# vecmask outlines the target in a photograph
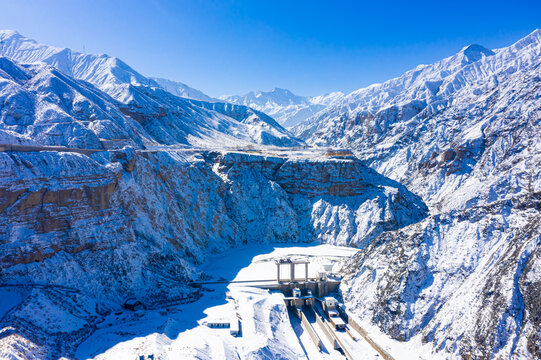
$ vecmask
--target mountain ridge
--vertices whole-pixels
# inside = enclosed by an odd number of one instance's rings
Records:
[[[76,80],[89,83],[112,98],[108,100],[110,107],[117,107],[123,116],[139,122],[145,129],[144,137],[148,145],[211,146],[233,146],[253,144],[284,146],[302,146],[303,142],[297,139],[268,116],[243,106],[210,105],[214,103],[180,97],[162,88],[157,82],[142,75],[118,58],[105,55],[82,54],[66,48],[59,48],[41,44],[12,31],[0,31],[0,56],[5,56],[19,63],[44,64]],[[24,99],[9,97],[17,102],[16,107],[25,107],[20,103]],[[74,121],[71,126],[80,127],[80,122]],[[52,83],[48,91],[56,91]],[[62,109],[62,102],[57,100],[58,104]],[[89,135],[95,130],[90,130]]]
[[[174,95],[181,97],[190,98],[196,100],[200,100],[210,102],[215,102],[220,100],[211,97],[207,95],[201,91],[191,87],[190,86],[178,81],[174,81],[162,78],[156,77],[149,78],[154,81],[162,88],[170,92]]]
[[[219,99],[237,104],[248,106],[263,112],[276,119],[279,123],[288,128],[296,125],[319,111],[324,109],[345,95],[341,92],[333,92],[322,95],[310,97],[306,97],[293,94],[290,90],[279,88],[275,88],[270,91],[252,91],[242,95],[228,95],[220,96]]]
[[[383,332],[397,340],[408,341],[417,338],[431,347],[434,358],[538,358],[541,339],[538,332],[540,309],[536,300],[541,279],[534,270],[541,258],[541,215],[539,204],[541,189],[540,155],[541,109],[541,30],[536,30],[510,46],[493,50],[468,46],[456,54],[429,65],[421,65],[396,78],[354,91],[338,103],[320,112],[296,127],[293,132],[314,146],[332,146],[348,148],[368,166],[405,185],[429,206],[430,216],[417,224],[383,234],[360,252],[344,270],[347,275],[341,291],[349,307],[368,324],[374,324]]]
[[[25,145],[50,145],[99,150],[88,155],[59,151],[0,151],[0,272],[9,282],[0,295],[15,300],[1,317],[0,356],[27,358],[58,358],[75,354],[76,348],[110,315],[117,313],[127,296],[141,299],[145,304],[190,301],[202,294],[188,283],[203,278],[198,266],[209,254],[245,244],[297,241],[356,246],[360,250],[338,269],[343,278],[339,291],[347,309],[366,325],[378,328],[384,335],[413,347],[417,341],[430,352],[430,358],[495,359],[541,358],[541,309],[539,305],[541,282],[541,33],[538,29],[508,47],[491,50],[472,44],[451,56],[429,65],[420,65],[398,77],[351,92],[307,99],[280,88],[270,92],[251,92],[253,99],[293,120],[303,109],[312,116],[293,128],[302,139],[295,138],[269,115],[245,105],[175,96],[171,91],[193,91],[176,82],[169,91],[114,57],[87,55],[38,44],[14,32],[0,32],[0,65],[0,141]],[[348,148],[356,155],[338,156],[316,146]]]

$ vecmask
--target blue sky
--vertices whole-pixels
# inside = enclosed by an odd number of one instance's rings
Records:
[[[184,82],[213,96],[225,94],[242,94],[252,90],[269,90],[275,87],[287,88],[300,95],[315,95],[339,90],[347,92],[397,76],[421,63],[430,63],[455,53],[468,44],[477,43],[490,48],[507,46],[541,26],[541,1],[439,1],[421,2],[393,1],[326,1],[190,0],[114,0],[58,0],[52,1],[0,0],[0,28],[16,30],[43,43],[82,51],[84,45],[87,52],[118,56],[144,75],[163,77]]]

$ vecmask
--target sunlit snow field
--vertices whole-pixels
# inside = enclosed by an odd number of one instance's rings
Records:
[[[337,351],[331,349],[321,352],[311,343],[307,334],[300,329],[299,319],[293,317],[292,325],[281,294],[238,283],[234,284],[215,284],[205,285],[212,291],[204,291],[202,298],[193,303],[155,310],[127,311],[119,315],[111,314],[95,333],[79,346],[76,355],[77,359],[137,359],[141,356],[154,355],[154,359],[236,359],[240,358],[269,359],[344,359]],[[340,261],[353,255],[357,250],[353,248],[328,245],[278,245],[245,246],[210,257],[201,269],[214,280],[223,279],[239,281],[276,279],[275,259],[298,256],[310,259],[309,277],[314,277],[323,264],[338,265]],[[371,336],[390,353],[400,358],[413,359],[423,358],[421,341],[416,338],[407,343],[399,343],[380,333],[378,329],[364,323]],[[225,319],[236,313],[241,319],[241,337],[232,337],[228,329],[212,329],[202,324],[209,319]],[[357,347],[363,354],[363,359],[381,359],[379,355],[367,345],[359,343]],[[302,271],[298,276],[305,276]]]
[[[198,358],[202,359],[217,358],[237,358],[236,352],[242,356],[254,356],[258,358],[280,353],[282,357],[291,359],[304,358],[305,354],[290,324],[281,294],[271,294],[266,290],[251,287],[241,284],[215,284],[206,286],[214,290],[205,292],[202,298],[196,302],[167,309],[125,312],[118,316],[113,314],[103,323],[99,329],[78,348],[76,355],[79,359],[89,358],[104,359],[134,359],[141,355],[153,355],[159,359]],[[247,246],[213,256],[202,267],[203,271],[215,279],[248,280],[276,279],[275,259],[287,256],[301,256],[310,258],[309,276],[313,277],[323,263],[334,263],[355,253],[357,249],[328,245],[269,245]],[[234,313],[235,305],[241,318],[242,336],[236,338],[231,336],[228,329],[211,329],[201,324],[210,316],[214,318]],[[230,294],[231,299],[226,299],[226,292]]]

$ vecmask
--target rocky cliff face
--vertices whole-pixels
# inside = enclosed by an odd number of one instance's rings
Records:
[[[350,146],[359,158],[318,156],[318,152],[291,149],[304,145],[268,116],[241,105],[208,102],[174,96],[117,59],[106,56],[93,56],[41,45],[12,32],[0,32],[0,52],[11,59],[0,59],[0,142],[37,146],[54,145],[99,150],[91,155],[56,151],[0,152],[0,299],[10,299],[0,315],[0,354],[42,358],[72,355],[75,347],[96,328],[107,313],[114,311],[131,295],[151,306],[172,298],[195,296],[187,281],[202,276],[196,267],[208,255],[236,245],[272,241],[317,241],[359,247],[362,251],[343,268],[346,278],[341,290],[349,307],[396,339],[407,340],[417,335],[433,346],[434,356],[464,358],[539,358],[539,290],[541,161],[540,134],[540,34],[539,30],[506,49],[489,50],[475,45],[435,64],[420,66],[396,79],[355,92],[296,128],[308,144]],[[264,144],[291,147],[280,154]],[[46,62],[23,66],[20,62]]]
[[[539,194],[541,190],[540,154],[541,84],[541,31],[537,31],[509,47],[492,51],[478,46],[469,46],[454,56],[431,65],[420,66],[398,78],[354,92],[346,97],[347,101],[310,120],[298,129],[310,144],[349,146],[363,162],[383,174],[404,184],[412,191],[421,196],[430,208],[431,216],[422,222],[400,230],[383,234],[359,254],[346,271],[349,275],[348,285],[343,288],[344,296],[361,317],[376,324],[395,339],[408,340],[419,333],[444,358],[538,358],[541,338],[536,329],[540,275],[532,270],[538,260],[541,237],[539,226]]]
[[[418,224],[381,236],[346,266],[347,275],[343,293],[346,300],[355,311],[367,321],[377,324],[392,337],[405,341],[420,333],[423,342],[431,344],[440,357],[503,358],[539,358],[538,318],[540,309],[538,300],[540,280],[536,271],[541,243],[539,192],[483,206],[432,216]]]
[[[192,293],[186,281],[199,277],[197,266],[209,254],[237,245],[253,243],[318,241],[364,247],[382,231],[404,227],[425,217],[427,210],[422,201],[399,184],[385,178],[359,163],[356,159],[325,159],[297,154],[291,158],[258,154],[203,151],[136,151],[128,149],[120,151],[104,151],[88,156],[79,154],[52,152],[0,152],[2,174],[0,205],[2,214],[0,223],[1,277],[19,299],[3,317],[1,325],[7,331],[2,346],[19,346],[15,334],[27,339],[49,356],[69,355],[80,341],[91,333],[102,315],[119,307],[127,297],[134,296],[148,305]],[[51,316],[46,319],[31,313],[36,306],[49,309]]]

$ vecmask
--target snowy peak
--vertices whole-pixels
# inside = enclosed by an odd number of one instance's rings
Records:
[[[91,83],[118,101],[125,104],[141,104],[150,101],[140,92],[135,89],[139,86],[146,86],[163,89],[176,96],[190,99],[213,102],[217,100],[183,83],[160,78],[147,78],[136,71],[120,59],[106,55],[83,54],[67,48],[59,48],[42,44],[11,30],[0,31],[0,56],[4,56],[21,63],[44,63],[54,67],[66,75]],[[287,89],[276,88],[267,92],[260,91],[251,92],[242,96],[221,96],[220,100],[230,102],[237,105],[249,106],[274,118],[281,124],[285,126],[292,126],[321,110],[332,102],[333,97],[320,96],[315,102],[309,98],[296,95]]]
[[[0,51],[2,55],[23,62],[38,62],[54,54],[61,52],[63,49],[37,43],[36,41],[25,37],[13,30],[0,30]],[[16,56],[19,59],[15,59]]]
[[[342,92],[338,91],[337,92],[333,92],[326,94],[313,97],[309,98],[309,100],[312,104],[316,104],[323,105],[327,106],[343,98],[346,95]]]
[[[177,96],[192,99],[213,102],[217,100],[181,82],[173,81],[161,78],[147,78],[135,70],[119,58],[103,54],[97,55],[80,53],[67,48],[62,48],[41,44],[34,40],[26,37],[13,30],[0,30],[0,56],[4,56],[21,63],[44,63],[54,67],[66,75],[89,82],[122,103],[131,103],[139,101],[140,94],[131,86],[149,86],[155,88],[161,88]],[[287,90],[275,89],[275,96],[279,98],[294,97],[292,93],[286,94]],[[234,104],[246,105],[239,101]],[[255,99],[256,94],[252,94],[251,98]]]
[[[252,91],[244,95],[229,95],[218,97],[222,100],[253,107],[278,106],[284,106],[304,104],[309,103],[305,97],[295,95],[287,89],[275,88],[270,91]]]
[[[534,46],[541,44],[541,29],[537,29],[525,37],[521,39],[512,45],[508,48],[506,49],[512,49],[516,51],[518,51],[522,49],[533,45]]]
[[[16,30],[0,30],[0,37],[6,37],[21,36]]]
[[[340,92],[334,92],[329,94],[312,97],[307,97],[296,95],[289,90],[280,88],[275,88],[270,91],[253,91],[243,95],[237,95],[221,96],[220,99],[226,101],[236,104],[248,106],[265,113],[275,119],[281,124],[286,127],[292,127],[318,112],[322,110],[326,107],[342,98],[344,94]]]
[[[0,33],[0,54],[21,63],[31,63],[42,62],[54,67],[63,73],[78,79],[90,82],[117,100],[126,103],[134,100],[135,95],[129,85],[160,87],[177,96],[206,101],[212,101],[216,100],[203,93],[182,83],[163,79],[154,79],[145,77],[119,58],[103,54],[96,55],[77,52],[67,48],[60,48],[41,44],[34,40],[27,38],[15,31],[3,29]]]
[[[89,82],[119,101],[124,102],[132,101],[134,96],[127,85],[158,85],[136,71],[120,59],[103,54],[97,55],[80,53],[67,48],[62,48],[41,44],[14,31],[9,30],[0,32],[0,55],[4,56],[21,63],[44,63],[52,66],[66,75]]]
[[[429,65],[421,65],[396,78],[355,91],[338,104],[318,113],[294,129],[311,145],[347,147],[366,164],[381,173],[407,186],[409,190],[420,196],[430,208],[430,218],[403,231],[387,233],[372,243],[377,245],[359,252],[356,261],[348,265],[351,273],[341,285],[343,298],[368,323],[375,323],[384,332],[403,342],[418,336],[441,355],[426,358],[458,359],[469,353],[476,358],[539,358],[539,352],[533,354],[528,346],[539,338],[538,296],[520,297],[533,292],[524,283],[536,284],[540,282],[539,262],[541,227],[528,225],[540,223],[541,165],[541,109],[540,105],[541,31],[537,30],[510,46],[492,51],[478,45],[469,45],[454,55]],[[530,313],[521,309],[537,309]],[[513,319],[503,326],[506,318]]]
[[[498,81],[498,75],[507,76],[518,71],[522,71],[539,62],[541,50],[541,31],[537,30],[510,46],[495,50],[490,50],[478,45],[469,45],[454,55],[429,65],[420,65],[398,77],[379,84],[375,84],[355,91],[330,105],[325,109],[294,127],[293,132],[306,139],[317,133],[310,142],[314,143],[341,146],[348,146],[344,143],[345,128],[340,124],[343,120],[336,122],[338,118],[362,119],[377,116],[387,119],[388,123],[379,127],[377,131],[384,131],[391,123],[386,113],[398,110],[403,116],[403,120],[407,120],[424,110],[428,112],[437,111],[452,102],[458,96],[476,96],[469,93],[476,84],[486,83],[485,88],[475,91],[480,92],[492,88],[492,84]]]
[[[268,92],[258,92],[258,97],[266,97],[273,100],[277,103],[280,103],[284,105],[291,104],[297,104],[305,102],[305,98],[301,96],[297,96],[290,91],[286,89],[279,88],[275,88]]]
[[[461,52],[464,57],[462,63],[467,64],[472,63],[481,59],[487,56],[492,56],[496,54],[493,51],[475,43],[464,48]]]
[[[524,38],[526,39],[530,39],[533,41],[537,42],[541,42],[541,29],[536,29],[526,37]]]

